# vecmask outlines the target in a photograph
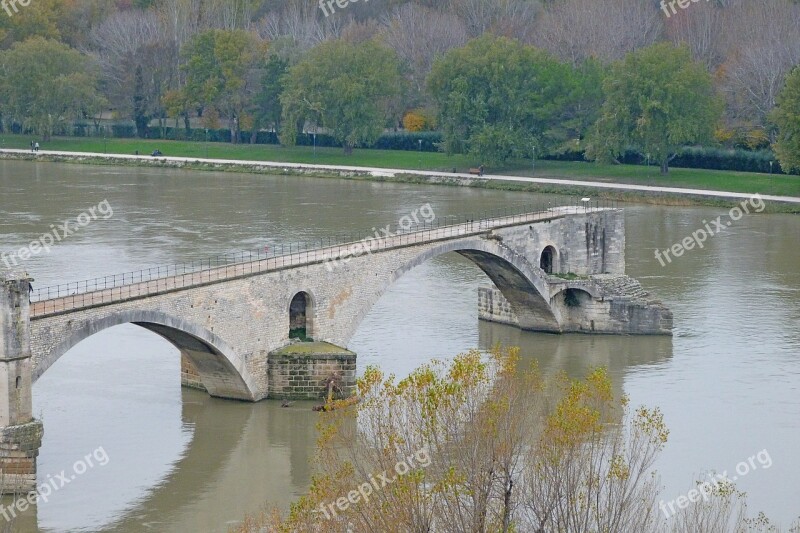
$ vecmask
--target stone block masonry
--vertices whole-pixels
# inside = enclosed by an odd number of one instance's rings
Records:
[[[202,381],[202,377],[196,367],[186,353],[181,352],[181,384],[183,387],[195,389],[208,392]]]
[[[660,301],[649,297],[636,280],[627,276],[597,275],[579,283],[566,283],[553,277],[553,287],[565,286],[552,297],[551,304],[556,311],[562,333],[589,333],[635,335],[672,335],[673,315]],[[521,326],[511,305],[495,286],[480,287],[478,298],[479,316],[481,320],[516,326]]]
[[[41,424],[32,418],[31,386],[34,381],[79,342],[106,329],[123,324],[135,324],[169,341],[181,354],[181,383],[206,390],[211,396],[247,401],[266,399],[319,399],[326,396],[331,382],[342,397],[351,394],[356,380],[356,354],[344,349],[371,308],[396,280],[412,269],[446,253],[457,253],[475,263],[499,291],[482,297],[488,310],[501,309],[504,320],[517,322],[522,329],[552,332],[589,331],[612,333],[665,333],[672,327],[672,314],[659,303],[637,299],[634,284],[624,277],[625,253],[624,215],[620,209],[586,206],[545,207],[525,213],[509,213],[479,220],[464,217],[463,222],[396,234],[380,241],[368,253],[354,254],[349,246],[335,246],[218,265],[156,278],[131,276],[131,282],[108,287],[99,280],[41,290],[29,304],[30,280],[25,272],[0,273],[0,468],[6,467],[12,483],[0,489],[34,488],[36,455],[41,438]],[[341,258],[344,250],[348,261],[338,268],[330,269],[329,261]],[[297,330],[317,343],[291,342]]]
[[[20,271],[0,275],[0,493],[18,494],[33,491],[36,486],[36,462],[43,434],[43,424],[32,417],[30,326],[29,288],[31,279]]]
[[[308,253],[298,257],[308,260],[287,264],[280,258],[243,264],[84,295],[77,295],[33,304],[30,322],[30,345],[33,382],[78,342],[115,325],[131,323],[150,330],[172,343],[192,365],[183,364],[182,382],[196,387],[199,381],[212,396],[240,400],[257,401],[269,397],[267,354],[289,344],[292,325],[291,304],[300,293],[305,296],[306,337],[345,347],[372,306],[397,279],[413,268],[445,253],[458,253],[476,263],[503,292],[526,328],[557,332],[561,329],[549,303],[551,290],[538,263],[544,247],[554,247],[553,267],[559,271],[582,273],[620,273],[624,268],[624,232],[622,211],[611,209],[586,210],[571,206],[525,216],[479,221],[386,239],[384,248],[352,258],[340,268],[328,270],[326,262],[332,252]]]
[[[270,389],[268,355],[291,343],[292,330],[304,330],[306,338],[346,347],[364,317],[389,287],[409,270],[445,253],[457,253],[475,263],[502,293],[505,319],[510,322],[510,309],[522,329],[552,332],[571,331],[580,327],[589,332],[603,320],[580,315],[580,309],[566,309],[557,294],[567,288],[583,287],[582,281],[563,283],[548,273],[569,273],[580,278],[603,275],[624,276],[625,229],[623,212],[618,209],[563,206],[526,214],[483,220],[465,219],[463,224],[398,235],[385,239],[376,250],[353,256],[339,268],[329,269],[328,261],[342,248],[334,247],[217,268],[82,294],[64,296],[32,304],[30,312],[30,371],[33,382],[78,342],[115,325],[131,323],[147,329],[171,342],[182,353],[181,380],[184,385],[204,389],[212,396],[253,402],[278,395]],[[602,299],[594,281],[589,295]],[[20,395],[30,388],[23,383]],[[592,311],[600,316],[604,308]]]
[[[317,400],[326,398],[328,394],[329,384],[333,384],[334,393],[337,399],[351,396],[354,390],[356,377],[356,354],[348,350],[327,343],[314,342],[310,343],[296,343],[270,353],[268,357],[269,399],[308,400]]]
[[[25,494],[35,489],[36,485],[37,459],[43,436],[43,423],[37,419],[26,424],[7,426],[0,429],[0,491],[4,494]]]
[[[479,319],[481,320],[519,327],[519,322],[508,301],[496,287],[492,286],[486,286],[478,288],[478,303]]]

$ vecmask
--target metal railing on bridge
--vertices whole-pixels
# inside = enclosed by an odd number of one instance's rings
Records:
[[[312,262],[337,259],[352,253],[354,245],[368,241],[372,234],[365,235],[349,234],[300,243],[280,244],[267,247],[263,250],[236,252],[179,264],[158,266],[135,271],[35,289],[31,294],[31,303],[43,302],[44,306],[35,306],[34,316],[110,302],[126,298],[120,289],[145,284],[135,295],[142,296],[174,288],[178,288]],[[494,209],[471,215],[438,216],[432,221],[421,221],[412,228],[404,229],[398,224],[392,228],[391,235],[378,242],[378,246],[370,248],[369,252],[450,237],[482,232],[492,228],[519,223],[549,213],[553,215],[576,214],[594,209],[613,209],[617,207],[615,200],[594,200],[580,199],[565,202],[517,205]],[[66,298],[70,299],[69,304],[51,305],[47,303]],[[133,291],[128,291],[128,297],[134,296]]]

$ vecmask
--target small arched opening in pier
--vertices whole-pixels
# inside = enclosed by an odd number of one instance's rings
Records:
[[[548,274],[554,273],[554,267],[556,260],[556,249],[552,246],[547,246],[542,252],[540,260],[540,268]]]
[[[297,339],[303,341],[312,340],[312,333],[311,320],[313,307],[311,298],[309,294],[305,292],[299,292],[293,298],[290,304],[289,312],[290,316],[289,339]]]

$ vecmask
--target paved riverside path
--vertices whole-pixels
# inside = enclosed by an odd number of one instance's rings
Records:
[[[674,194],[678,195],[712,197],[732,199],[749,199],[758,192],[749,193],[629,184],[562,179],[501,175],[486,175],[479,177],[470,174],[385,168],[274,162],[199,158],[193,157],[173,157],[141,155],[109,154],[57,151],[40,151],[36,154],[49,156],[139,161],[156,161],[180,163],[196,163],[281,169],[306,170],[326,170],[340,172],[360,172],[370,174],[376,177],[393,177],[397,175],[408,175],[424,177],[451,178],[458,178],[471,181],[483,180],[585,187],[590,188]],[[800,204],[800,197],[768,195],[760,195],[763,200],[770,201]],[[29,150],[3,149],[0,154],[33,155]]]

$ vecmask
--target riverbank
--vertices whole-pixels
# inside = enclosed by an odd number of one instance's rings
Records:
[[[407,183],[473,187],[595,197],[669,205],[708,205],[723,206],[732,205],[757,193],[768,203],[768,211],[800,213],[800,196],[790,196],[767,194],[760,190],[744,191],[712,190],[656,185],[649,185],[613,182],[607,178],[600,180],[580,180],[549,177],[535,177],[507,174],[489,174],[479,177],[466,173],[408,169],[358,166],[193,157],[157,157],[134,155],[63,151],[42,151],[35,153],[21,149],[1,149],[0,159],[123,166],[150,166],[205,171],[220,171],[350,179]],[[800,178],[782,177],[796,180],[800,189]]]

